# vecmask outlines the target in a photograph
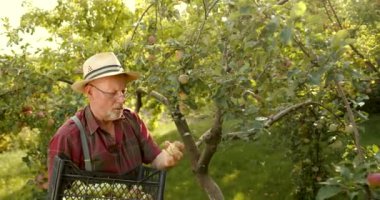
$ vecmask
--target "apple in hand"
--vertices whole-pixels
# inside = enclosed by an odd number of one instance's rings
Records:
[[[379,187],[380,185],[380,173],[370,173],[367,175],[367,179],[369,186],[374,187]]]

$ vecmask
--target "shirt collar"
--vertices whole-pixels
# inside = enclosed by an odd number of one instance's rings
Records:
[[[85,113],[85,117],[87,124],[88,129],[90,133],[91,134],[92,134],[100,127],[93,114],[91,111],[90,106],[86,106],[84,111]]]
[[[90,106],[86,106],[84,110],[85,114],[85,118],[86,120],[88,129],[91,135],[100,127],[93,114],[90,108]],[[125,115],[124,114],[116,121],[120,120],[124,120],[125,119]]]

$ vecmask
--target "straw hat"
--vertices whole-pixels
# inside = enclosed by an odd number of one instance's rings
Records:
[[[135,72],[125,72],[119,61],[113,52],[105,52],[99,53],[94,55],[86,60],[83,65],[83,80],[78,81],[72,84],[71,88],[75,91],[79,92],[83,92],[85,85],[91,81],[104,77],[117,75],[121,74],[125,75],[126,82],[130,82],[137,79],[140,76]]]

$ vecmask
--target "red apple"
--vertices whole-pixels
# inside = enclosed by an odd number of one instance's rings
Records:
[[[380,185],[380,173],[370,173],[367,175],[367,179],[369,186],[374,187],[379,187]]]
[[[188,99],[188,98],[187,94],[182,91],[181,92],[180,90],[179,95],[180,100],[183,100],[184,101]]]
[[[183,58],[184,54],[185,53],[181,50],[176,50],[175,53],[175,57],[177,61],[181,60]]]
[[[30,106],[26,106],[22,107],[22,113],[27,116],[31,116],[33,113],[33,108]]]
[[[150,35],[148,38],[148,44],[152,45],[156,43],[156,37],[154,35]]]
[[[45,117],[45,113],[43,111],[39,111],[37,114],[38,117],[40,118],[44,118]]]

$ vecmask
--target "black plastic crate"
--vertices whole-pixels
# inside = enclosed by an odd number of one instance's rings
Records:
[[[158,170],[142,165],[129,173],[124,175],[119,175],[97,172],[89,172],[78,168],[71,160],[56,156],[54,162],[54,170],[49,187],[48,196],[48,200],[129,200],[163,200],[166,174],[165,170]]]

